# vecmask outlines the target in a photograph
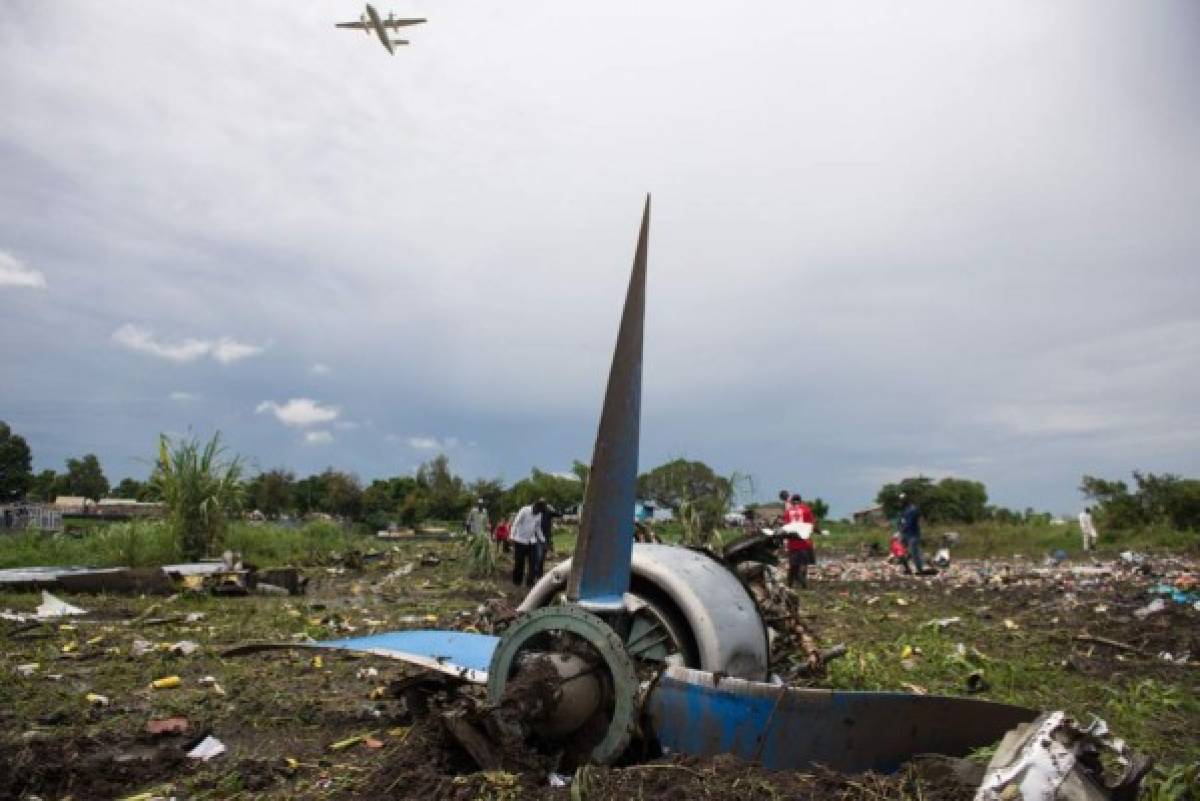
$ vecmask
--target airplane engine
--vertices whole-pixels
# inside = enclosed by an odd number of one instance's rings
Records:
[[[719,673],[753,681],[764,681],[768,678],[769,656],[768,634],[757,605],[738,577],[719,561],[704,553],[670,545],[635,543],[632,550],[630,590],[625,599],[632,618],[626,648],[638,659]],[[552,568],[530,591],[518,610],[526,612],[560,603],[571,568],[570,559]]]

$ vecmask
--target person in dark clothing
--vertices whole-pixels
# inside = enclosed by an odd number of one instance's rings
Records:
[[[541,506],[541,510],[539,514],[539,523],[544,543],[543,558],[545,553],[554,553],[554,548],[552,539],[553,519],[564,515],[547,502],[545,498],[539,498],[537,504]]]
[[[901,494],[900,498],[904,505],[900,518],[900,534],[903,545],[918,574],[924,574],[925,570],[922,559],[921,548],[920,511],[913,500]]]

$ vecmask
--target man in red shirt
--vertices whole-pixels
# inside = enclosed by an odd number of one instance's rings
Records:
[[[798,523],[809,525],[806,532],[802,530],[798,533],[789,535],[785,543],[788,554],[788,566],[787,583],[791,588],[799,578],[801,588],[807,588],[807,574],[809,565],[815,564],[815,553],[812,538],[812,533],[815,526],[815,518],[810,508],[802,502],[800,494],[793,494],[784,510],[783,521],[785,526]]]

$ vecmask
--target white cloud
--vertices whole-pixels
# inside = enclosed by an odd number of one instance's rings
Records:
[[[458,446],[459,442],[458,437],[448,437],[444,439],[440,439],[430,436],[415,436],[407,438],[406,442],[409,447],[420,450],[452,450]]]
[[[305,432],[304,440],[306,444],[313,445],[331,444],[334,440],[332,433],[326,430],[313,430]]]
[[[273,401],[264,401],[256,407],[256,413],[272,412],[279,421],[288,426],[303,427],[330,422],[336,420],[340,413],[338,408],[325,405],[308,398],[293,398],[281,405]]]
[[[361,427],[360,422],[346,420],[344,421],[339,420],[334,425],[335,428],[339,430],[355,430]]]
[[[201,358],[210,352],[212,346],[209,342],[190,338],[172,344],[154,339],[150,331],[133,324],[124,324],[112,334],[113,341],[122,346],[134,351],[144,353],[172,361],[181,362],[189,362]]]
[[[216,341],[190,338],[175,342],[169,342],[155,338],[151,331],[135,324],[127,323],[118,328],[111,336],[115,343],[133,351],[180,363],[191,362],[208,355],[224,365],[261,353],[264,348],[239,342],[227,337],[222,337]]]
[[[321,363],[315,363],[309,368],[309,372],[314,375],[318,375],[323,376],[331,373],[331,369],[328,365]]]
[[[230,363],[259,354],[263,351],[262,347],[239,342],[223,336],[212,346],[212,354],[214,359],[223,364]]]
[[[197,400],[199,396],[193,393],[179,390],[171,392],[169,396],[170,400],[178,402],[187,402]]]
[[[46,287],[46,281],[42,273],[27,266],[15,257],[4,251],[0,250],[0,287],[8,286],[39,289]]]

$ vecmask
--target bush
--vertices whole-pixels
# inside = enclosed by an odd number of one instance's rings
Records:
[[[169,523],[179,541],[181,553],[188,559],[196,559],[215,552],[219,547],[226,528],[227,514],[239,508],[242,495],[240,459],[236,457],[226,462],[220,460],[224,453],[219,432],[202,448],[196,439],[185,439],[174,443],[165,435],[160,436],[158,458],[151,482],[167,509]]]

